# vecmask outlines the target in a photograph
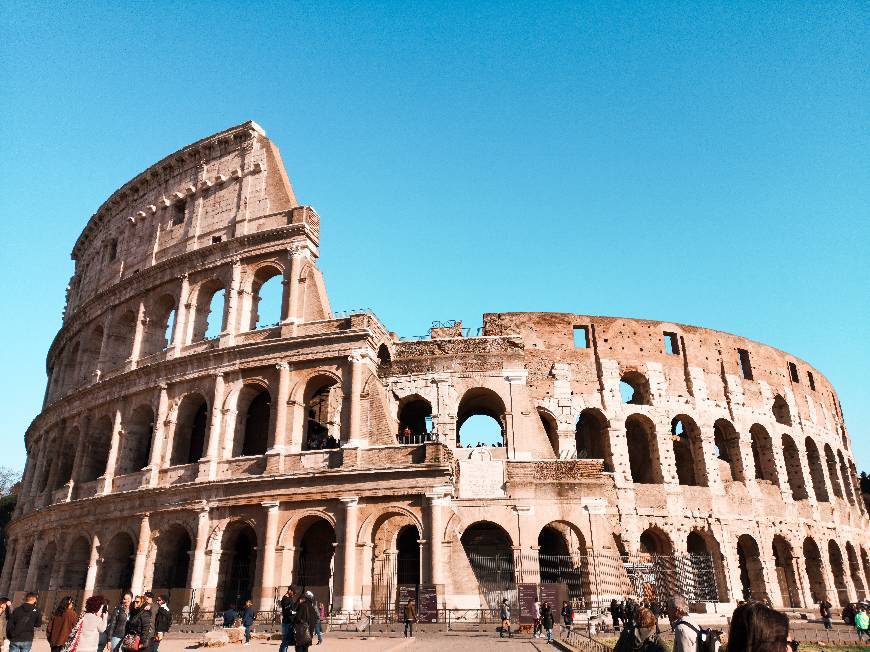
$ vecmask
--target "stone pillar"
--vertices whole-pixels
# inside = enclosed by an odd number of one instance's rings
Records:
[[[148,478],[148,486],[152,487],[158,485],[163,450],[166,443],[167,415],[169,406],[167,384],[163,383],[160,387],[157,412],[155,419],[155,426],[152,441],[152,447],[150,452],[149,463],[145,470]]]
[[[263,611],[270,611],[274,608],[275,574],[276,548],[278,531],[279,501],[269,501],[262,504],[266,514],[262,560],[262,578],[259,589],[259,603],[258,610]]]
[[[144,585],[144,581],[147,559],[151,537],[150,519],[147,513],[140,517],[138,540],[135,555],[134,565],[131,583],[131,591],[136,595],[140,594],[145,590]]]
[[[95,586],[98,568],[100,561],[100,543],[98,534],[94,534],[92,541],[85,583],[84,590],[82,596],[82,608],[87,598],[93,595]]]
[[[46,537],[40,533],[36,537],[26,573],[24,585],[25,590],[30,591],[34,591],[38,577],[38,571],[41,561],[41,557],[46,543]]]
[[[234,258],[232,262],[231,281],[229,286],[226,290],[226,325],[220,336],[221,346],[231,346],[234,342],[235,336],[238,331],[238,314],[239,296],[241,292],[241,262],[239,258]]]
[[[79,438],[76,447],[76,452],[73,467],[73,471],[71,476],[73,483],[78,482],[81,475],[81,468],[84,462],[84,458],[87,453],[85,444],[90,426],[90,415],[86,412],[81,414],[79,421]]]
[[[343,537],[341,546],[342,550],[341,589],[340,600],[335,600],[342,611],[353,611],[355,607],[356,581],[356,534],[358,525],[359,497],[342,497],[341,501],[344,505],[344,518]]]
[[[107,363],[109,338],[112,330],[112,310],[108,309],[103,327],[103,336],[101,342],[97,363],[97,367],[94,371],[94,381],[99,381],[106,369]]]
[[[136,325],[130,358],[132,362],[132,368],[136,368],[136,363],[141,355],[143,340],[148,320],[146,316],[145,305],[144,300],[141,300],[138,307]]]
[[[438,492],[426,494],[428,511],[428,531],[425,536],[429,543],[428,582],[442,588],[444,584],[443,551],[444,523],[444,512],[451,502],[451,497]]]
[[[203,504],[200,508],[198,512],[196,537],[190,579],[190,586],[195,594],[197,602],[201,607],[203,598],[202,594],[204,586],[206,554],[210,525],[209,508],[207,504]]]
[[[282,324],[295,324],[300,321],[298,317],[299,295],[300,291],[299,276],[301,271],[303,258],[309,256],[309,249],[303,244],[294,244],[288,250],[289,265],[285,269],[283,305]]]
[[[362,370],[366,359],[370,357],[368,349],[354,349],[348,359],[350,366],[349,403],[347,433],[346,438],[346,445],[350,447],[363,445],[363,435],[360,431],[361,413]]]
[[[109,454],[106,466],[102,479],[102,486],[98,493],[107,494],[111,493],[112,489],[113,480],[116,470],[122,438],[122,421],[123,417],[122,406],[119,406],[115,409]]]
[[[27,548],[27,544],[19,540],[16,546],[16,552],[11,571],[8,590],[8,594],[13,594],[17,591],[28,590],[23,586],[22,567],[28,562],[24,559]]]
[[[29,493],[31,497],[37,497],[41,492],[41,480],[45,472],[45,466],[53,459],[43,451],[45,444],[46,436],[43,432],[43,436],[40,440],[36,455],[36,463],[32,478],[30,480]]]
[[[181,286],[176,316],[176,321],[173,336],[173,341],[171,346],[174,356],[180,355],[182,348],[187,344],[190,333],[190,327],[193,321],[190,317],[191,300],[189,296],[190,291],[188,275],[185,274],[179,277],[181,281]]]
[[[802,603],[805,608],[812,608],[815,603],[812,595],[810,582],[804,559],[801,554],[794,554],[793,559],[795,574]]]
[[[203,481],[214,480],[217,476],[217,467],[221,457],[221,452],[223,405],[225,392],[225,381],[222,373],[214,374],[214,386],[209,425],[207,445],[205,457],[200,464],[198,480]]]
[[[274,412],[275,417],[273,426],[270,433],[270,440],[266,455],[266,473],[278,473],[283,472],[283,457],[287,450],[287,440],[290,432],[288,414],[288,404],[290,389],[290,365],[286,362],[280,362],[275,365],[279,372],[279,376],[276,400]]]
[[[10,592],[10,587],[14,566],[19,553],[19,546],[16,540],[9,540],[6,552],[6,556],[0,577],[0,595],[7,596]]]

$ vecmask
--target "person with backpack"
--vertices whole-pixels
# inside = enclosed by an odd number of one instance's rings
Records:
[[[290,645],[295,645],[294,640],[294,630],[293,626],[295,615],[298,605],[297,593],[295,587],[290,585],[280,600],[281,614],[282,638],[279,648],[279,652],[287,652]]]
[[[549,602],[545,602],[541,608],[540,625],[546,633],[546,640],[548,644],[552,643],[554,623],[555,619],[552,608]]]
[[[667,602],[668,615],[675,638],[673,652],[716,652],[720,646],[720,631],[702,628],[690,620],[688,603],[684,596],[677,594],[670,598]]]
[[[38,597],[36,593],[28,592],[23,603],[13,610],[7,622],[6,633],[9,640],[9,652],[30,652],[33,642],[34,630],[42,626],[42,616],[36,605]]]
[[[501,628],[499,632],[499,637],[502,638],[506,631],[509,638],[512,638],[510,616],[510,609],[507,598],[503,598],[502,602],[499,609],[499,616],[501,620]]]
[[[244,628],[244,632],[245,640],[244,645],[249,647],[251,636],[251,628],[254,622],[256,614],[254,608],[252,600],[248,599],[245,603],[242,615],[242,624]]]
[[[666,649],[659,640],[658,635],[657,621],[654,615],[649,609],[638,608],[632,627],[624,626],[614,648],[614,652],[666,652]]]
[[[829,630],[833,629],[832,615],[831,611],[832,605],[825,596],[819,604],[820,613],[825,629]]]
[[[863,641],[866,636],[870,640],[870,615],[868,615],[868,608],[863,605],[859,605],[857,613],[855,614],[854,623],[859,641]]]
[[[154,638],[151,645],[151,652],[157,652],[161,642],[170,628],[172,623],[172,619],[168,603],[168,596],[161,595],[156,598],[157,608],[154,614]]]
[[[303,595],[298,602],[296,611],[294,616],[293,629],[295,652],[308,652],[314,636],[316,623],[318,616],[312,603]]]

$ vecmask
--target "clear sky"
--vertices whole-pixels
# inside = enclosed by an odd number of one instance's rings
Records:
[[[117,187],[160,158],[194,140],[248,119],[255,119],[279,146],[299,200],[316,207],[322,218],[322,266],[335,309],[371,307],[389,327],[405,336],[425,334],[432,320],[457,319],[478,327],[485,311],[561,311],[661,319],[726,330],[785,349],[821,369],[838,389],[860,469],[870,471],[869,324],[870,177],[870,5],[866,2],[607,2],[283,3],[6,2],[0,17],[0,167],[0,234],[3,240],[0,339],[4,373],[0,375],[0,464],[24,467],[23,431],[40,409],[45,383],[44,355],[60,323],[73,243],[91,214]]]

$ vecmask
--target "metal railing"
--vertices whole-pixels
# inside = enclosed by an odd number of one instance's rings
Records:
[[[574,629],[561,626],[558,635],[559,640],[571,647],[582,652],[612,652],[613,648],[606,644],[593,638],[585,631],[581,629]]]

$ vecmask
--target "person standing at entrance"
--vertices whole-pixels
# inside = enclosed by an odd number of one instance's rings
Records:
[[[245,636],[245,640],[244,645],[250,645],[251,633],[251,628],[254,622],[255,617],[255,613],[252,600],[246,600],[242,616],[242,624],[244,628]]]
[[[868,634],[868,630],[870,630],[870,615],[868,615],[868,607],[859,604],[857,612],[855,615],[854,622],[859,641],[863,641],[866,638],[870,638],[870,634]]]
[[[825,629],[829,630],[833,628],[832,621],[832,613],[831,615],[832,604],[828,600],[826,595],[819,604],[820,613]]]
[[[168,632],[171,626],[171,615],[169,610],[168,599],[168,595],[161,595],[156,598],[157,606],[154,615],[154,639],[153,639],[150,652],[158,652],[160,643]]]
[[[413,637],[413,624],[417,619],[417,612],[414,598],[412,596],[408,601],[404,608],[404,637]]]
[[[294,618],[293,625],[295,652],[308,652],[314,636],[316,621],[318,617],[312,603],[303,596],[299,600]]]
[[[552,608],[549,602],[545,602],[541,610],[540,623],[546,633],[546,639],[547,643],[552,643],[554,622],[555,619]]]
[[[510,609],[507,598],[503,598],[499,611],[499,616],[502,623],[500,633],[499,631],[500,638],[503,637],[506,631],[509,638],[512,638],[510,616]]]
[[[110,652],[120,652],[120,646],[126,631],[126,625],[130,618],[130,610],[133,597],[129,591],[123,594],[122,602],[114,609],[109,619],[108,625],[106,630],[110,638],[111,648]]]
[[[563,621],[565,627],[571,628],[573,624],[573,619],[574,615],[573,608],[568,601],[563,601],[561,612],[562,617]]]
[[[295,614],[297,609],[298,601],[297,593],[295,587],[291,585],[287,589],[280,601],[282,630],[282,640],[279,648],[279,652],[287,652],[289,646],[294,644],[293,625]]]

